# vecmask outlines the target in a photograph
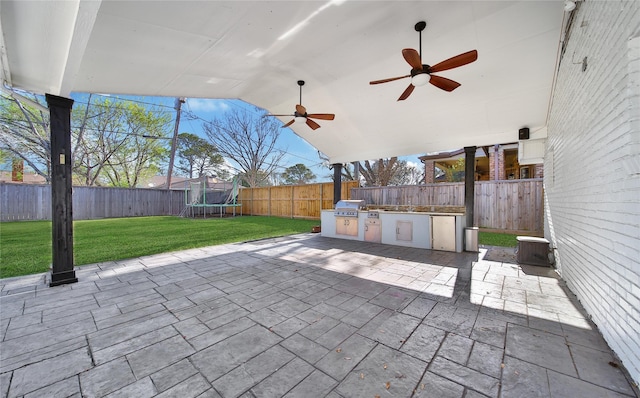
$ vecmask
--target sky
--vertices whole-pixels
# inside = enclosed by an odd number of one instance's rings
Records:
[[[225,113],[237,109],[255,110],[254,106],[241,100],[218,99],[186,98],[185,102],[182,107],[179,129],[180,134],[186,132],[196,134],[207,139],[202,126],[205,121],[209,121],[219,117],[223,117]],[[322,159],[315,148],[297,135],[289,128],[282,128],[278,141],[278,148],[286,153],[281,162],[282,168],[278,172],[283,172],[285,168],[301,163],[311,170],[316,176],[315,182],[323,182],[332,181],[333,171],[328,168],[328,162]],[[158,107],[172,115],[171,127],[170,131],[173,132],[173,126],[175,122],[175,98],[169,97],[147,97],[101,94],[94,94],[92,101],[100,97],[127,100]],[[414,155],[400,158],[417,167],[423,168],[418,158],[421,154]],[[78,103],[87,103],[89,94],[84,93],[74,93],[70,96]]]

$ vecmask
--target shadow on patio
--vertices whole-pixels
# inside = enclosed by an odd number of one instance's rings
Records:
[[[0,390],[2,397],[35,396],[138,397],[157,396],[196,397],[484,397],[571,397],[636,396],[634,391],[601,335],[552,269],[484,260],[485,249],[479,253],[451,253],[334,239],[308,234],[269,240],[217,246],[81,267],[77,271],[80,283],[52,288],[45,287],[43,275],[2,280]]]

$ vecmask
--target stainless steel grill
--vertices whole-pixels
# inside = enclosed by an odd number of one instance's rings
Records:
[[[358,211],[365,207],[365,200],[341,200],[336,203],[335,207],[334,216],[338,217],[358,217]]]

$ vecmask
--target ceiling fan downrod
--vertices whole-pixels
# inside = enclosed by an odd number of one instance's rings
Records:
[[[426,23],[425,21],[421,21],[417,23],[416,23],[415,27],[414,27],[417,32],[419,32],[419,52],[420,60],[422,59],[421,55],[422,46],[422,42],[421,40],[422,36],[422,32],[426,27]]]
[[[305,83],[305,81],[303,80],[298,80],[297,83],[300,87],[300,100],[299,104],[302,105],[302,87]]]

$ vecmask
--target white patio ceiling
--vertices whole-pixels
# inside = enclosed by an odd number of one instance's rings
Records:
[[[336,113],[335,121],[318,121],[323,127],[314,131],[302,123],[291,125],[294,131],[336,163],[414,154],[516,141],[518,129],[527,125],[533,132],[545,126],[550,102],[564,15],[562,1],[253,1],[1,1],[0,8],[2,35],[2,79],[10,86],[35,92],[68,96],[71,91],[158,96],[216,98],[238,98],[278,114],[291,114],[299,99],[297,80],[305,80],[302,102],[310,113]],[[430,85],[417,88],[406,101],[396,101],[411,80],[407,79],[371,86],[368,81],[409,74],[410,68],[401,55],[402,48],[418,48],[418,35],[413,26],[422,19],[428,23],[422,39],[423,63],[432,64],[476,48],[479,54],[477,62],[438,74],[463,84],[450,94]]]

